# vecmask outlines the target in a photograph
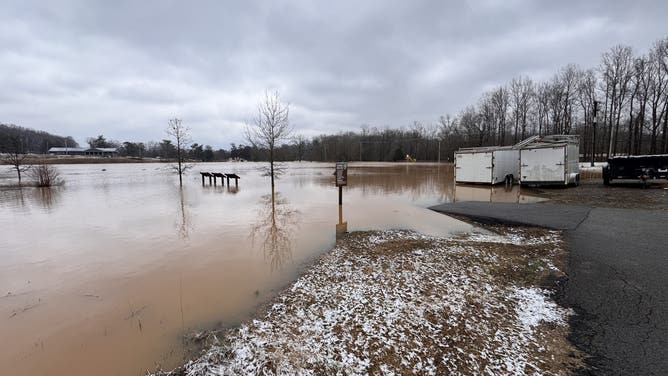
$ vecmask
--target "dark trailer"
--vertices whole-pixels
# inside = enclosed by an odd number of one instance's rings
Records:
[[[663,179],[668,179],[668,154],[661,155],[648,155],[626,156],[619,156],[608,158],[608,166],[603,168],[603,174],[604,184],[608,185],[615,180],[640,180],[646,184],[648,180]]]

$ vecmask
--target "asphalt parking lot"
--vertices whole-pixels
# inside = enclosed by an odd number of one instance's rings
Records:
[[[445,214],[469,218],[477,222],[536,226],[563,230],[570,250],[567,281],[559,298],[562,304],[572,307],[578,313],[571,321],[573,332],[571,339],[576,346],[591,356],[588,360],[590,368],[582,373],[597,375],[664,375],[668,369],[668,211],[660,210],[594,207],[583,205],[490,203],[486,202],[458,202],[439,205],[429,208]]]

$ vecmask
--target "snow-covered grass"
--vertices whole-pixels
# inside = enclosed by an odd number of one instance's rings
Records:
[[[172,373],[189,375],[322,374],[485,374],[490,375],[569,374],[577,364],[576,353],[566,339],[568,332],[567,318],[572,313],[554,303],[549,289],[537,287],[563,275],[559,268],[563,263],[564,250],[559,232],[545,230],[504,229],[496,235],[473,234],[452,239],[433,238],[409,231],[366,232],[350,234],[272,302],[262,316],[228,332],[202,356]]]

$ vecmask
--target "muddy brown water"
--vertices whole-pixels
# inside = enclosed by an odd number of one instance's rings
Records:
[[[255,308],[298,276],[300,269],[334,245],[339,213],[333,176],[334,164],[316,163],[290,163],[278,181],[272,212],[269,179],[262,176],[262,163],[218,163],[197,165],[185,179],[183,190],[178,189],[178,179],[160,164],[58,165],[65,186],[48,189],[0,189],[0,373],[16,375],[142,375],[158,366],[169,369],[181,364],[189,354],[183,335],[201,330],[233,326],[250,317]],[[349,184],[344,190],[343,216],[349,231],[375,229],[405,228],[440,236],[471,230],[470,225],[424,209],[433,204],[457,200],[493,200],[522,202],[542,200],[525,190],[454,185],[451,165],[415,164],[350,163]],[[202,186],[198,171],[233,172],[241,176],[238,188]],[[12,183],[12,175],[2,170],[0,185]]]

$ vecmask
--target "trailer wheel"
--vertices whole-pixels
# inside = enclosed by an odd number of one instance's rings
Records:
[[[506,175],[504,181],[505,185],[508,186],[512,186],[513,184],[513,180],[514,180],[512,175]]]

